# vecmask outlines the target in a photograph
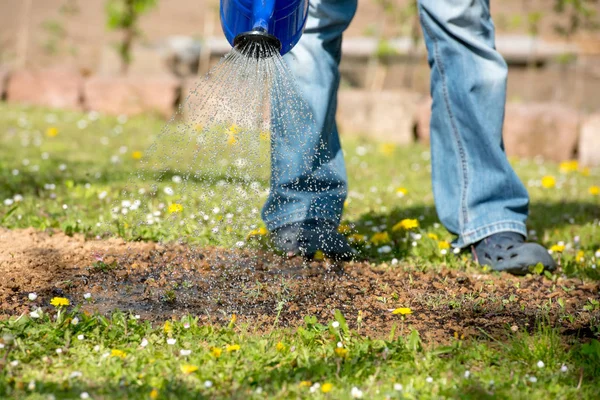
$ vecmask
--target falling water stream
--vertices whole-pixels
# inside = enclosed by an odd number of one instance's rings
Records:
[[[260,228],[260,210],[269,192],[271,142],[301,145],[313,127],[311,112],[299,92],[293,77],[276,49],[265,43],[253,41],[231,50],[190,93],[178,112],[165,127],[144,155],[131,183],[119,203],[114,205],[113,211],[124,237],[150,239],[184,240],[189,243],[208,244],[224,244],[231,246],[244,247],[248,234]],[[309,168],[313,154],[306,154],[304,165]]]
[[[146,151],[127,188],[113,208],[113,225],[117,227],[120,235],[129,240],[141,239],[166,243],[186,243],[182,247],[179,262],[185,264],[204,261],[206,249],[221,246],[217,256],[211,258],[209,269],[221,269],[219,277],[189,269],[178,269],[177,260],[166,265],[163,259],[149,265],[151,279],[164,279],[166,271],[174,270],[172,282],[148,294],[148,311],[167,293],[177,292],[175,298],[178,303],[190,304],[201,295],[204,302],[213,302],[223,313],[240,312],[238,304],[227,304],[218,299],[226,284],[229,289],[238,287],[240,294],[250,290],[248,280],[261,281],[255,284],[275,283],[281,287],[281,277],[274,275],[245,277],[241,270],[253,272],[265,262],[264,247],[269,245],[259,213],[269,194],[271,150],[275,143],[282,148],[297,146],[313,149],[291,168],[310,168],[318,146],[305,143],[311,129],[316,129],[309,107],[302,97],[293,76],[276,48],[266,42],[250,41],[235,48],[220,61],[189,94],[176,114],[168,123]],[[280,305],[283,300],[278,297],[271,300]],[[131,282],[123,281],[123,292]],[[125,257],[120,263],[127,264]]]

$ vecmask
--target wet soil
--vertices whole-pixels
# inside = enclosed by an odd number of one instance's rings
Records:
[[[52,296],[68,297],[73,304],[81,304],[85,293],[91,293],[94,299],[82,309],[107,314],[116,309],[136,314],[156,322],[189,314],[197,316],[205,323],[226,323],[234,313],[240,321],[259,331],[269,331],[274,325],[295,327],[303,324],[304,315],[316,315],[322,324],[332,320],[335,308],[343,312],[351,328],[360,328],[360,333],[377,337],[388,337],[395,323],[397,335],[414,328],[418,330],[426,341],[444,343],[457,335],[486,337],[506,335],[511,330],[532,330],[540,320],[558,327],[564,336],[592,337],[600,323],[600,310],[583,310],[589,299],[599,299],[600,283],[561,278],[555,283],[541,276],[516,277],[506,274],[490,274],[446,269],[442,266],[438,272],[420,270],[402,263],[395,266],[349,263],[340,266],[322,262],[305,263],[299,258],[287,259],[266,252],[215,248],[194,248],[184,244],[128,243],[119,239],[89,240],[77,235],[71,237],[59,232],[41,232],[30,229],[13,231],[0,228],[0,316],[4,318],[26,312],[37,306],[47,307]],[[402,319],[390,311],[399,307],[410,307],[414,313]],[[40,297],[33,303],[26,298],[30,292],[36,292]],[[359,311],[363,322],[357,322]]]

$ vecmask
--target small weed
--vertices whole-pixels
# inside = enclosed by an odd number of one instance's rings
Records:
[[[587,303],[587,304],[583,306],[583,309],[587,311],[593,311],[600,310],[600,301],[590,298]]]
[[[95,262],[94,262],[91,267],[92,271],[106,273],[116,269],[118,265],[116,261],[115,261],[108,263],[100,260]]]
[[[166,303],[171,304],[175,303],[176,301],[176,291],[173,289],[169,289],[164,292],[164,295],[163,295],[161,300]]]

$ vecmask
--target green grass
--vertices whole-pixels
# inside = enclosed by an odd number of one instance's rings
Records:
[[[36,321],[27,316],[0,325],[4,340],[7,363],[1,367],[0,396],[16,398],[46,398],[51,392],[58,398],[78,398],[84,391],[94,398],[150,398],[154,389],[159,398],[332,398],[341,399],[352,398],[352,387],[358,388],[365,398],[465,398],[470,399],[493,398],[595,398],[598,393],[600,342],[573,344],[567,348],[556,331],[540,325],[533,334],[519,333],[502,342],[483,342],[455,340],[444,346],[425,346],[416,330],[395,340],[372,340],[349,330],[341,313],[325,325],[307,317],[304,326],[293,331],[277,329],[270,332],[253,332],[251,327],[236,325],[233,321],[226,327],[201,326],[190,316],[153,329],[150,324],[117,312],[110,318],[80,314],[76,309],[53,320],[46,314]],[[333,385],[329,393],[322,393],[326,383]],[[79,322],[73,323],[76,314]],[[187,349],[191,354],[180,353]]]
[[[18,194],[24,198],[10,205],[0,204],[0,224],[10,228],[34,227],[38,229],[58,228],[68,233],[83,233],[90,236],[119,234],[125,238],[160,241],[182,239],[201,244],[232,246],[257,227],[262,226],[259,213],[268,185],[267,155],[264,143],[251,152],[246,142],[231,147],[226,144],[227,135],[214,135],[199,157],[188,142],[197,139],[192,128],[181,134],[181,125],[172,122],[165,130],[163,121],[146,117],[133,118],[128,120],[69,112],[0,105],[0,200],[10,202]],[[429,151],[418,145],[405,147],[347,138],[344,143],[350,187],[344,218],[350,225],[349,234],[356,234],[367,239],[361,250],[374,261],[412,258],[413,263],[438,264],[442,261],[460,268],[450,256],[442,256],[437,241],[449,241],[453,239],[438,222],[431,193]],[[528,186],[532,201],[529,229],[536,232],[531,236],[548,247],[564,242],[566,246],[562,256],[568,275],[599,277],[592,267],[597,263],[593,256],[600,248],[600,196],[589,193],[592,187],[600,185],[600,170],[579,168],[567,163],[561,166],[550,163],[522,160],[514,163],[519,176]],[[414,237],[390,229],[402,219],[418,219],[420,228],[414,232],[424,238],[413,248]],[[381,246],[368,243],[375,229],[390,232],[392,249],[390,253],[377,252]],[[122,216],[123,201],[142,203],[138,210]],[[151,225],[139,225],[146,220],[148,212],[161,212],[160,220]],[[550,188],[541,187],[543,176],[554,177],[556,185]],[[167,207],[174,203],[182,205],[182,212],[169,214]],[[46,135],[48,128],[56,128],[58,134],[52,138]],[[190,175],[180,183],[173,182],[172,177]],[[134,152],[141,152],[144,157],[142,161],[133,159]],[[240,159],[246,160],[246,166],[236,167],[235,162]],[[229,214],[233,216],[231,227],[224,226]],[[171,195],[164,192],[167,187],[175,190]],[[223,228],[216,234],[211,231],[215,227]],[[428,233],[437,236],[437,240],[429,238]],[[402,198],[397,190],[406,190]],[[245,191],[245,197],[239,195],[239,190]]]
[[[303,329],[254,332],[250,326],[199,326],[191,317],[174,323],[172,333],[118,312],[109,318],[79,312],[76,306],[55,320],[56,310],[49,308],[39,320],[26,315],[0,323],[0,397],[23,398],[78,398],[85,391],[93,398],[149,398],[155,388],[159,398],[350,398],[354,385],[363,392],[363,398],[597,398],[600,373],[600,342],[561,337],[558,331],[541,322],[531,334],[507,332],[508,339],[456,340],[449,344],[422,344],[417,331],[395,340],[375,340],[347,330],[341,316],[337,317],[340,327],[319,324],[309,317]],[[196,244],[232,246],[262,224],[258,213],[269,183],[266,168],[235,167],[236,159],[265,161],[264,143],[248,154],[247,147],[232,148],[224,141],[211,143],[217,163],[208,165],[211,155],[202,155],[194,164],[196,178],[177,184],[171,177],[185,175],[193,157],[192,149],[169,159],[163,150],[146,150],[155,140],[171,151],[182,144],[177,137],[177,125],[173,125],[157,140],[165,122],[147,117],[124,119],[0,104],[0,225],[10,228],[60,229],[70,234],[81,233],[91,237],[119,234],[127,239],[172,240],[182,237]],[[356,139],[344,139],[350,190],[344,216],[349,235],[367,240],[358,245],[374,264],[385,263],[431,270],[442,268],[480,269],[448,252],[443,254],[440,242],[453,240],[437,220],[430,186],[429,151],[420,145],[402,147]],[[600,278],[597,269],[600,246],[600,198],[589,189],[600,184],[600,170],[583,170],[575,166],[522,160],[513,163],[519,175],[528,186],[532,200],[529,230],[545,246],[565,244],[560,256],[563,274],[587,280]],[[403,219],[417,219],[419,227],[409,232],[392,232],[392,227]],[[130,212],[122,218],[123,200],[141,201],[144,213]],[[147,211],[161,211],[160,220],[142,228],[136,223],[147,218]],[[372,243],[374,228],[390,233],[389,243]],[[332,383],[331,392],[309,391],[314,383]],[[556,185],[547,189],[541,186],[543,176],[554,176]],[[149,168],[143,169],[133,153],[142,152]],[[187,375],[180,370],[181,365],[198,366],[198,370]],[[344,358],[334,352],[340,340],[347,352]],[[171,204],[182,204],[182,212],[168,213]],[[226,345],[240,344],[240,351],[226,352]],[[220,357],[211,356],[211,348],[223,349]],[[110,355],[113,349],[125,352],[124,358]],[[190,356],[180,356],[180,349],[192,349]],[[237,189],[244,189],[249,195],[242,199]],[[175,345],[166,344],[167,336],[176,339]],[[393,248],[388,253],[379,250],[387,244]],[[47,135],[48,128],[56,128],[57,135]],[[157,175],[164,172],[167,179],[155,180]],[[165,192],[166,186],[175,189],[173,195]],[[402,384],[402,391],[395,390],[393,384]],[[226,219],[235,220],[227,230]],[[150,344],[139,347],[144,337]],[[77,315],[79,324],[69,323]],[[205,388],[208,379],[214,386]]]

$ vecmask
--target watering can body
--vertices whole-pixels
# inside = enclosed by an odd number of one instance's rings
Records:
[[[282,55],[290,51],[293,46],[298,42],[302,34],[308,13],[308,0],[221,0],[220,7],[221,25],[227,39],[233,47],[236,36],[253,31],[265,32],[277,38],[281,44],[280,52]]]

